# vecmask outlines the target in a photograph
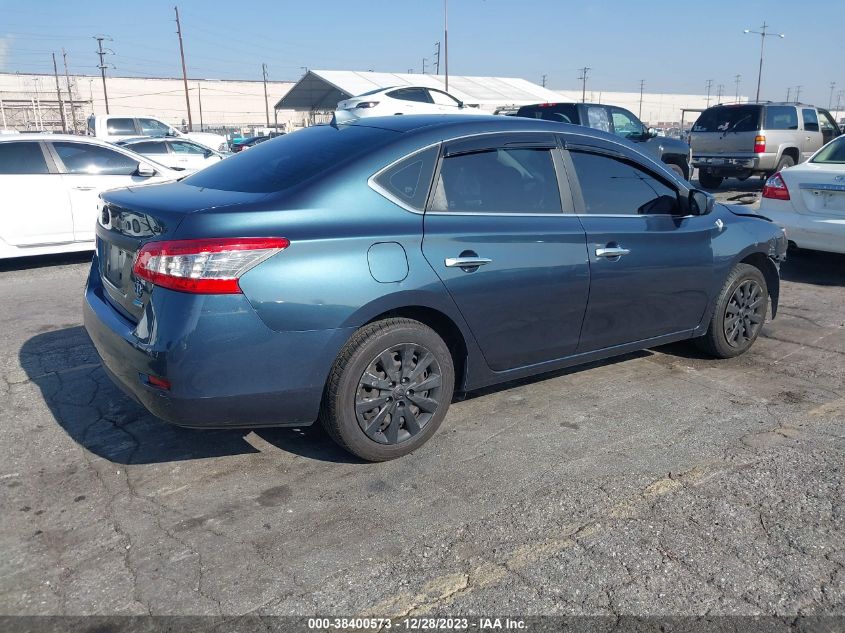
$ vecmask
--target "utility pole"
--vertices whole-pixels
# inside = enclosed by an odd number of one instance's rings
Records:
[[[786,102],[789,103],[790,101],[791,87],[788,87],[787,89]]]
[[[724,92],[724,85],[722,84],[718,84],[717,87],[717,103],[721,103],[723,94]]]
[[[201,90],[201,85],[198,81],[197,87],[198,91],[199,117],[200,115],[200,132],[204,132],[203,115],[202,109]]]
[[[641,121],[642,115],[642,109],[643,97],[644,85],[645,81],[643,78],[640,82],[640,91],[639,108],[639,112],[638,117]]]
[[[706,91],[707,95],[706,100],[706,107],[709,108],[710,100],[710,93],[713,81],[712,79],[708,79],[706,83]]]
[[[193,131],[192,122],[191,106],[189,96],[186,68],[180,20],[178,6],[174,7],[176,17],[177,31],[180,53],[182,70],[186,101],[188,124],[188,132]]]
[[[584,67],[581,69],[581,74],[578,79],[582,81],[582,104],[586,101],[585,97],[586,93],[586,84],[590,67]]]
[[[448,0],[444,0],[444,57],[445,79],[445,89],[448,93],[449,84],[448,83],[448,5]]]
[[[266,63],[262,63],[263,82],[264,88],[265,105],[266,121],[266,125],[268,128],[270,127],[269,112],[268,93],[267,88],[267,68]]]
[[[62,125],[63,133],[67,133],[67,125],[64,113],[64,107],[62,99],[59,80],[56,61],[55,53],[52,53],[52,57],[54,69],[54,76],[56,85],[58,104]]]
[[[735,74],[736,93],[736,97],[735,97],[737,104],[739,101],[739,96],[741,75],[737,74],[736,76]]]
[[[759,63],[757,89],[755,101],[760,102],[760,92],[762,72],[763,65],[764,47],[766,37],[776,36],[783,39],[785,35],[781,33],[772,33],[768,32],[769,25],[764,21],[760,31],[756,31],[748,29],[742,31],[746,34],[756,34],[761,36],[760,60]]]
[[[426,74],[426,66],[428,59],[426,58],[422,58],[422,74]]]
[[[67,89],[70,103],[72,122],[72,130],[75,134],[77,130],[76,125],[76,114],[75,105],[72,93],[72,89],[69,77],[67,58],[67,54],[64,49],[62,49]]]
[[[797,87],[796,85],[795,96],[795,103],[798,104],[802,87],[804,87],[802,85],[798,85]]]
[[[104,36],[93,36],[98,42],[98,54],[100,61],[98,67],[101,71],[101,75],[102,79],[106,114],[110,114],[106,83],[106,70],[107,66],[104,62],[104,57],[108,52],[114,53],[108,49],[103,49],[102,44],[104,40],[113,41],[112,39]]]
[[[845,90],[839,90],[837,94],[837,103],[836,110],[837,114],[841,114],[842,111],[841,104],[843,96],[845,96]]]
[[[435,51],[435,58],[436,74],[439,75],[440,69],[440,43],[439,41],[435,43],[436,50]]]
[[[541,83],[542,87],[546,87],[546,83],[547,75],[545,74],[543,74]]]
[[[836,84],[835,80],[830,83],[830,95],[828,109],[829,111],[832,107],[833,103],[833,95]]]

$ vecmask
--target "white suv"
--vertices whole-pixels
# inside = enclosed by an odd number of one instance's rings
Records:
[[[91,115],[88,119],[88,130],[89,134],[98,138],[112,142],[141,136],[160,137],[181,137],[189,139],[216,151],[225,152],[229,151],[228,142],[225,136],[206,132],[196,132],[182,133],[168,124],[156,118],[147,116],[105,115]]]

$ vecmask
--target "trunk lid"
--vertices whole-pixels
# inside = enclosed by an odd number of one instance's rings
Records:
[[[718,106],[705,110],[694,124],[690,136],[690,144],[695,155],[753,153],[756,136],[760,128],[762,105],[731,105],[729,106]]]
[[[781,171],[781,175],[793,199],[797,211],[811,214],[833,216],[839,218],[845,218],[845,165],[805,163],[799,166]]]
[[[146,242],[174,239],[181,223],[189,214],[252,203],[268,195],[203,189],[179,183],[167,183],[109,191],[102,195],[98,208],[96,248],[99,262],[99,273],[109,302],[126,318],[133,322],[139,321],[150,298],[151,286],[133,275],[132,270],[137,252]]]

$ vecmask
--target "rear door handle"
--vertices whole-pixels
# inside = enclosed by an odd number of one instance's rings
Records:
[[[463,268],[472,267],[476,267],[488,264],[492,262],[492,259],[479,257],[457,257],[453,258],[446,258],[444,261],[446,267],[459,267]]]
[[[96,188],[93,186],[77,186],[73,187],[74,190],[83,191],[88,191],[93,190]]]
[[[614,258],[630,254],[630,250],[625,248],[619,247],[606,247],[604,248],[596,248],[595,253],[596,257]]]

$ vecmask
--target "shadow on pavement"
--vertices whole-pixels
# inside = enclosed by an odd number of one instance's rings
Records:
[[[845,255],[841,254],[805,250],[801,249],[790,249],[786,260],[781,268],[781,278],[786,281],[826,286],[845,286]]]
[[[50,267],[62,265],[68,265],[84,263],[90,263],[93,255],[93,250],[87,251],[36,256],[19,257],[4,259],[0,260],[0,272],[16,271]]]
[[[72,439],[93,453],[112,462],[122,464],[147,464],[248,454],[260,452],[246,440],[251,431],[280,450],[327,462],[357,463],[361,462],[335,445],[319,425],[299,429],[281,428],[263,429],[201,430],[187,429],[171,425],[156,418],[118,389],[103,372],[99,358],[83,327],[79,326],[39,334],[25,342],[19,354],[20,363],[30,380],[38,386],[56,421]]]

